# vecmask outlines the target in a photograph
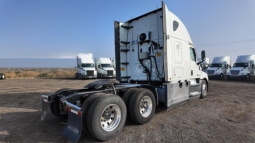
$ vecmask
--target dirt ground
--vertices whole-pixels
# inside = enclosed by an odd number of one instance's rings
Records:
[[[236,142],[255,142],[255,81],[247,82],[244,81],[210,80],[209,91],[207,98],[190,102],[169,110],[164,110],[163,105],[157,108],[156,113],[151,121],[144,125],[137,125],[128,119],[124,128],[120,135],[108,142],[227,142],[231,143]],[[41,95],[52,93],[61,88],[83,88],[86,84],[94,80],[75,80],[41,79],[22,79],[16,80],[0,80],[0,142],[71,142],[60,134],[65,126],[61,121],[50,113],[44,121],[40,121],[41,109]],[[84,134],[80,142],[98,142],[89,135]]]

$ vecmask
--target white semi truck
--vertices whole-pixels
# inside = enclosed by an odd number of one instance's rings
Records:
[[[224,76],[226,76],[230,69],[231,61],[229,56],[224,56],[220,57],[214,57],[214,58],[211,64],[210,63],[210,67],[207,69],[207,73],[210,79],[211,78],[224,79]]]
[[[95,61],[96,67],[98,78],[104,78],[108,77],[112,78],[116,77],[116,75],[112,62],[110,58],[106,58],[100,57],[101,58],[96,58]]]
[[[106,141],[115,137],[120,133],[124,126],[128,114],[132,120],[138,124],[145,124],[149,122],[154,115],[156,107],[160,102],[164,103],[167,109],[171,108],[194,99],[204,98],[207,94],[208,88],[208,77],[206,73],[200,70],[199,66],[205,59],[205,51],[201,52],[202,61],[198,62],[195,48],[188,32],[185,26],[179,18],[167,9],[166,5],[162,1],[162,7],[125,22],[121,22],[115,21],[114,25],[115,29],[115,47],[116,69],[116,78],[119,82],[112,80],[100,80],[86,85],[84,89],[60,90],[50,95],[42,95],[42,103],[43,107],[41,121],[45,118],[47,109],[50,107],[52,113],[64,120],[68,118],[68,121],[62,134],[72,141],[78,141],[84,131],[101,141]]]
[[[227,77],[229,80],[234,79],[238,79],[251,80],[252,77],[255,77],[255,71],[254,67],[255,61],[255,55],[241,55],[237,57],[236,61],[233,65],[233,67],[228,73]]]
[[[1,73],[0,74],[0,80],[3,79],[5,79],[5,74]]]
[[[78,53],[77,56],[77,74],[76,72],[75,77],[79,79],[88,78],[96,78],[97,76],[97,71],[95,69],[95,65],[93,59],[93,54],[91,53]]]
[[[206,58],[205,61],[200,64],[200,65],[202,69],[202,71],[206,72],[210,64],[210,59],[208,58]],[[200,58],[198,58],[198,61],[202,61],[202,59]]]

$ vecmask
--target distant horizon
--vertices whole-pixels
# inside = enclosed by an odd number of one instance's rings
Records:
[[[76,66],[76,58],[0,58],[0,68],[75,68]]]

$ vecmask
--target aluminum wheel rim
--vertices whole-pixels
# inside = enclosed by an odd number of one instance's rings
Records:
[[[106,131],[111,131],[115,129],[119,124],[121,120],[121,111],[119,106],[115,104],[111,104],[106,107],[105,108],[102,113],[101,116],[101,127]]]
[[[206,84],[203,84],[202,87],[202,93],[205,97],[207,93],[207,88]]]
[[[149,96],[145,96],[141,99],[140,104],[140,112],[143,117],[148,117],[150,114],[152,110],[152,101],[150,97]]]

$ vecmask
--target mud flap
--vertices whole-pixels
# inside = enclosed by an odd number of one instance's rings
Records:
[[[42,95],[42,109],[41,120],[42,122],[45,118],[47,114],[47,113],[50,109],[50,105],[51,101],[49,101],[49,99],[47,95]]]
[[[79,107],[70,103],[66,102],[65,103],[68,108],[68,120],[67,124],[64,129],[62,133],[62,134],[70,140],[74,142],[76,142],[80,139],[82,132],[82,109]]]

